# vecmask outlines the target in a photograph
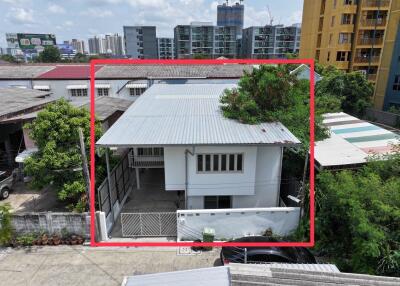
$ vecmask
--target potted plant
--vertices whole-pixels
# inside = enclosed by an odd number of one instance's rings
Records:
[[[41,241],[42,245],[47,245],[49,240],[47,234],[43,234],[41,238]]]
[[[76,245],[78,243],[78,239],[76,235],[71,235],[70,241],[71,243],[71,245]]]
[[[53,245],[57,245],[56,246],[60,244],[61,243],[61,239],[59,235],[55,234],[54,233],[52,237]]]

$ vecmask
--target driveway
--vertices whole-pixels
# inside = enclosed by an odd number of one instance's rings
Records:
[[[177,254],[177,248],[97,248],[82,246],[58,246],[56,247],[36,247],[21,249],[0,249],[0,284],[10,286],[17,285],[42,286],[49,285],[53,286],[74,285],[85,286],[120,285],[124,276],[199,268],[220,265],[218,248],[208,252],[191,255]]]
[[[33,190],[25,183],[21,182],[16,182],[13,186],[13,190],[10,194],[9,198],[5,200],[0,200],[0,205],[5,205],[3,204],[10,203],[13,213],[35,212],[58,211],[66,211],[64,204],[57,200],[57,196],[56,191],[52,190],[50,186],[43,189],[39,191]]]

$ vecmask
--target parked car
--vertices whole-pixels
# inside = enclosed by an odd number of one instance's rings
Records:
[[[14,178],[13,173],[6,171],[0,171],[0,199],[7,199],[12,189]]]
[[[308,263],[316,263],[316,260],[312,253],[306,248],[300,247],[234,247],[228,246],[230,247],[222,247],[220,255],[221,262],[225,265],[231,262],[234,263]],[[250,236],[236,239],[229,242],[259,242],[279,242],[276,239],[263,236]]]

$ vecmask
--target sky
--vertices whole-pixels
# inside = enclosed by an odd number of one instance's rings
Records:
[[[74,38],[87,40],[90,36],[118,33],[122,34],[122,26],[127,25],[152,25],[157,26],[157,37],[173,37],[173,28],[179,24],[189,24],[193,21],[206,21],[216,23],[216,6],[225,1],[207,0],[55,0],[51,1],[41,0],[0,0],[0,47],[6,47],[5,32],[16,33],[48,33],[55,34],[58,43]],[[303,0],[244,0],[245,8],[245,27],[268,24],[270,20],[267,6],[271,12],[275,24],[289,25],[301,22]]]

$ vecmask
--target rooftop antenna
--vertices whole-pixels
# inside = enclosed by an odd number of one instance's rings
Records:
[[[269,17],[270,21],[269,25],[272,26],[273,25],[274,17],[273,19],[272,14],[270,10],[269,5],[267,5],[267,10]]]

